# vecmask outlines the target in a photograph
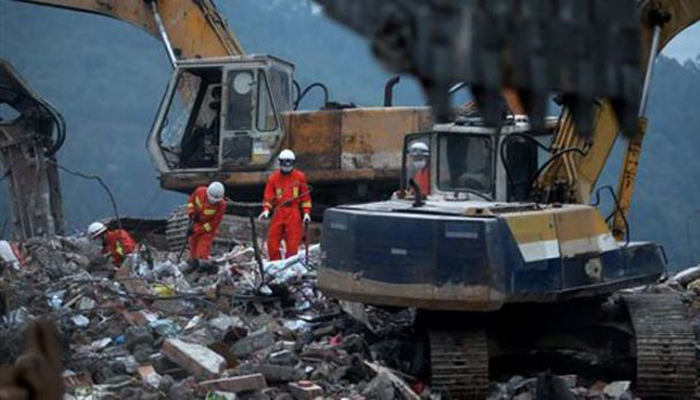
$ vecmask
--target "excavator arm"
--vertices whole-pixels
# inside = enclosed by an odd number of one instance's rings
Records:
[[[164,32],[169,41],[176,59],[187,59],[242,55],[244,51],[240,43],[218,11],[212,0],[51,0],[14,0],[21,2],[49,6],[102,15],[114,18],[131,24],[162,40]]]
[[[562,153],[541,175],[536,183],[535,192],[539,194],[540,200],[548,202],[587,203],[607,161],[614,144],[621,130],[610,101],[603,98],[597,107],[595,124],[592,136],[588,139],[578,135],[569,110],[566,106],[562,112],[559,128],[552,142],[551,150],[553,154]],[[617,191],[618,207],[613,224],[613,231],[619,240],[626,234],[624,220],[630,207],[646,125],[644,114],[651,76],[649,59],[656,56],[676,35],[700,19],[700,3],[692,0],[641,1],[639,5],[642,17],[642,42],[644,71],[648,75],[644,85],[636,133],[629,135],[628,143]],[[656,46],[653,42],[655,28],[658,27],[658,36]],[[580,149],[580,152],[571,151],[563,153],[566,149]]]

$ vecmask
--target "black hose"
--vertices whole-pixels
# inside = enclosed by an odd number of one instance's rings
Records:
[[[50,116],[57,131],[55,140],[51,143],[44,154],[49,157],[52,156],[61,148],[65,141],[66,135],[66,125],[65,120],[61,114],[48,102],[44,100],[30,95],[23,91],[13,87],[4,85],[0,85],[0,89],[6,90],[20,96],[28,99]]]
[[[107,194],[112,206],[115,218],[116,219],[118,228],[122,229],[121,221],[119,215],[117,205],[114,196],[109,188],[99,176],[95,175],[88,175],[73,171],[49,159],[47,163],[51,164],[69,174],[89,180],[96,180],[100,184]]]
[[[507,164],[505,155],[504,150],[506,142],[510,141],[513,138],[519,137],[530,141],[540,148],[548,152],[550,151],[548,147],[544,145],[531,136],[527,134],[521,133],[510,133],[500,144],[499,151],[501,162],[504,168],[508,182],[508,186],[507,191],[510,192],[511,188],[515,186],[513,179],[510,173],[509,167]]]
[[[629,222],[627,218],[622,211],[619,201],[613,189],[610,185],[606,185],[597,189],[595,194],[596,198],[595,202],[591,203],[591,206],[598,207],[600,203],[600,192],[605,189],[607,189],[614,201],[615,205],[615,209],[605,218],[605,222],[609,224],[609,220],[617,213],[620,213],[623,219],[625,226],[625,247],[629,246],[630,238],[630,227]]]
[[[324,95],[324,108],[328,104],[329,98],[329,92],[327,87],[323,83],[317,82],[306,87],[301,93],[298,97],[296,102],[294,104],[294,110],[297,110],[300,103],[310,90],[317,87],[323,91]]]
[[[586,151],[579,148],[568,148],[559,151],[555,154],[541,166],[530,181],[528,191],[525,198],[529,198],[535,183],[539,177],[548,166],[555,160],[561,156],[568,153],[572,152],[576,152],[583,156],[587,155]]]

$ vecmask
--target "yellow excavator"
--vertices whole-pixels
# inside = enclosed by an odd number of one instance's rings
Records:
[[[305,172],[314,192],[315,217],[320,217],[325,206],[347,202],[381,199],[390,194],[400,174],[400,156],[403,134],[429,128],[433,121],[428,107],[403,107],[347,108],[326,102],[320,111],[295,111],[300,99],[311,88],[301,89],[294,79],[294,65],[275,56],[247,54],[211,0],[16,0],[22,2],[102,15],[130,23],[161,40],[174,70],[148,139],[149,155],[159,174],[161,187],[189,194],[196,186],[215,180],[223,181],[230,198],[243,202],[259,202],[268,173],[276,167],[276,155],[284,148],[291,148],[297,155],[297,166]],[[175,250],[185,243],[186,219],[182,212],[176,212],[170,220],[167,233],[169,243]],[[233,218],[227,216],[216,242],[224,245],[230,241],[229,232]],[[385,88],[389,102],[393,82]]]
[[[655,243],[629,241],[625,219],[630,206],[646,124],[645,111],[656,54],[677,34],[700,18],[700,3],[691,0],[638,1],[638,41],[645,57],[640,58],[638,123],[633,132],[628,132],[627,150],[616,194],[611,190],[615,210],[607,220],[601,215],[595,186],[622,127],[610,98],[599,97],[593,107],[593,127],[586,136],[579,131],[570,100],[564,95],[562,113],[554,130],[533,127],[526,117],[507,113],[494,127],[479,113],[406,136],[399,195],[389,201],[333,207],[325,211],[322,235],[322,266],[318,269],[319,287],[327,294],[343,300],[393,307],[412,307],[418,309],[415,326],[424,339],[429,369],[408,371],[431,380],[433,389],[450,398],[475,399],[486,398],[489,377],[525,358],[546,354],[549,367],[557,369],[554,357],[563,354],[586,354],[596,360],[615,359],[614,365],[597,365],[609,375],[636,380],[636,394],[643,398],[692,398],[696,391],[695,339],[686,308],[677,294],[657,293],[621,294],[617,291],[656,282],[665,272],[667,261],[662,248]],[[575,367],[575,357],[564,361],[565,370]],[[502,57],[509,61],[511,49],[504,47]]]

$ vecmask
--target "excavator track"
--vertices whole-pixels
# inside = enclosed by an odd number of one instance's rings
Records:
[[[694,333],[688,319],[687,312],[678,295],[672,294],[637,294],[623,296],[634,328],[636,340],[637,372],[636,394],[642,398],[671,398],[676,399],[693,398],[696,391],[697,376]]]
[[[435,331],[429,331],[432,384],[433,391],[442,394],[444,399],[483,399],[487,397],[488,391],[488,344],[487,335],[484,330],[468,330],[463,332]]]

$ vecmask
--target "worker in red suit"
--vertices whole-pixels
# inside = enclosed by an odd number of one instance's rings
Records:
[[[115,266],[120,267],[126,256],[135,250],[136,244],[134,240],[126,230],[120,229],[108,230],[106,226],[100,222],[93,222],[88,228],[88,236],[94,240],[101,240],[104,254],[110,258]]]
[[[280,170],[275,172],[268,178],[265,189],[263,203],[263,210],[258,219],[269,218],[272,212],[272,218],[268,235],[268,253],[270,260],[281,260],[280,243],[283,239],[285,243],[285,258],[296,254],[302,238],[302,223],[307,224],[311,221],[310,214],[312,206],[309,187],[304,173],[294,168],[295,155],[290,149],[284,149],[278,156]]]
[[[409,146],[409,154],[411,165],[413,169],[413,177],[412,177],[420,189],[422,194],[427,196],[431,193],[430,176],[430,167],[429,162],[430,152],[429,147],[424,142],[416,141]],[[409,193],[413,189],[409,187]]]
[[[224,200],[224,194],[225,190],[222,183],[216,181],[207,186],[198,186],[189,197],[187,205],[187,213],[190,219],[190,223],[188,231],[188,239],[190,254],[189,265],[194,268],[200,266],[200,261],[209,258],[211,247],[218,231],[219,225],[223,218],[226,208],[226,203]]]

